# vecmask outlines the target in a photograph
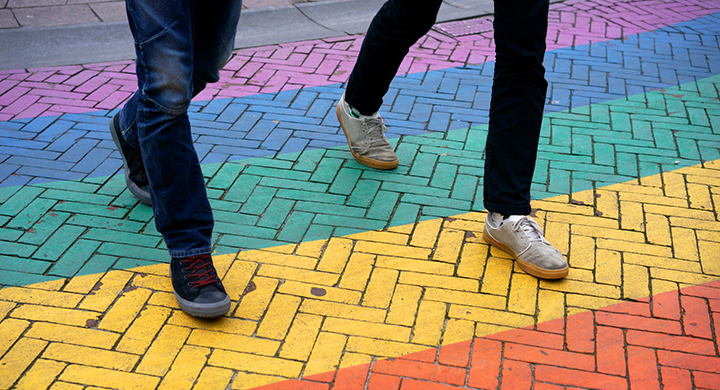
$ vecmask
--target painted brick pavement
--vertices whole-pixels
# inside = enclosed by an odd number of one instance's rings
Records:
[[[1,335],[0,388],[92,388],[385,389],[599,388],[604,389],[716,388],[720,383],[718,341],[720,325],[720,249],[718,213],[720,161],[644,178],[643,183],[629,182],[573,194],[574,199],[590,200],[586,205],[564,196],[534,202],[536,219],[571,262],[570,276],[563,281],[539,281],[521,271],[507,254],[490,247],[481,238],[484,213],[474,212],[377,231],[214,257],[233,301],[232,313],[217,321],[194,320],[176,307],[165,264],[77,277],[24,287],[11,287],[0,290]],[[707,195],[705,205],[689,201],[685,188]]]
[[[165,251],[148,209],[131,198],[117,172],[121,164],[106,133],[107,119],[134,88],[130,62],[0,72],[0,194],[0,286],[0,298],[0,388],[264,388],[268,389],[641,388],[718,388],[720,300],[718,138],[719,89],[718,2],[606,2],[570,1],[553,5],[547,62],[550,92],[537,172],[533,184],[535,217],[571,263],[571,274],[562,282],[537,281],[515,267],[509,257],[482,242],[482,155],[492,63],[491,32],[452,37],[434,31],[414,48],[382,107],[402,162],[397,171],[379,172],[356,165],[347,151],[332,112],[362,37],[289,44],[238,51],[218,84],[193,104],[192,122],[217,221],[215,260],[235,303],[232,314],[218,321],[196,321],[179,312],[170,293]]]
[[[360,37],[261,48],[237,52],[219,86],[194,105],[193,121],[198,151],[202,160],[218,222],[215,237],[217,254],[319,239],[482,209],[482,156],[488,96],[492,64],[478,54],[491,50],[490,39],[482,34],[451,38],[435,32],[418,45],[402,71],[431,70],[402,77],[394,83],[383,111],[396,140],[402,167],[389,174],[368,170],[351,160],[345,147],[326,149],[345,143],[331,109],[343,86],[333,82],[346,78]],[[718,21],[711,2],[703,7],[668,3],[677,12],[666,18],[662,7],[651,9],[665,17],[657,21],[653,32],[625,36],[645,25],[610,28],[625,20],[653,20],[642,5],[618,3],[635,11],[617,19],[616,10],[602,7],[588,8],[588,3],[562,3],[553,9],[552,48],[547,61],[551,83],[547,118],[533,191],[538,198],[576,192],[720,158],[712,125],[717,66],[720,56],[716,36]],[[121,165],[106,128],[111,112],[91,110],[115,107],[131,92],[133,81],[129,62],[5,73],[3,102],[14,101],[0,110],[14,119],[0,123],[1,234],[0,267],[5,270],[0,284],[15,285],[167,261],[149,209],[131,198],[116,173]],[[563,47],[571,33],[579,45]],[[277,85],[278,77],[296,81]],[[69,102],[80,105],[73,114]],[[662,55],[673,52],[672,62]],[[48,114],[65,111],[61,117]]]

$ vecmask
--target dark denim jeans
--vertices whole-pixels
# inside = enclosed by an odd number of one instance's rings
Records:
[[[189,0],[170,1],[166,0],[126,0],[127,13],[135,44],[137,58],[136,69],[139,89],[124,106],[120,115],[120,125],[123,136],[132,145],[140,149],[149,181],[156,227],[161,234],[172,257],[184,257],[211,253],[212,247],[211,237],[214,224],[212,212],[207,196],[203,177],[193,142],[187,110],[193,97],[208,84],[219,80],[219,72],[231,55],[242,4],[241,0],[216,0],[204,2]]]
[[[495,0],[494,31],[496,58],[489,116],[489,132],[487,140],[484,180],[484,207],[490,211],[508,215],[526,215],[530,213],[530,188],[535,165],[547,87],[543,63],[548,22],[549,0]],[[442,0],[389,0],[372,20],[347,86],[346,101],[362,113],[368,115],[378,111],[391,82],[410,47],[431,29]]]

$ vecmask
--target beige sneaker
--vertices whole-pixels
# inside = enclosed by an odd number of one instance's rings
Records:
[[[484,227],[483,237],[485,241],[509,253],[515,258],[522,269],[533,276],[544,279],[560,279],[568,275],[569,269],[568,264],[561,253],[546,240],[539,225],[529,216],[511,216],[498,225],[492,215],[494,213],[488,213]]]
[[[356,160],[362,164],[373,168],[382,169],[393,169],[397,167],[399,161],[392,147],[388,142],[384,134],[387,129],[381,116],[377,112],[370,116],[361,115],[358,119],[350,113],[349,107],[345,100],[344,93],[337,105],[336,114],[347,139],[351,152]]]

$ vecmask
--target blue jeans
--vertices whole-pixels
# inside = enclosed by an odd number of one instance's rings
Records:
[[[496,58],[489,116],[489,131],[487,142],[484,177],[484,207],[490,211],[508,215],[526,215],[530,213],[530,189],[535,166],[547,86],[543,61],[548,22],[549,0],[494,0],[494,35],[496,47]],[[357,62],[350,76],[345,95],[346,101],[364,115],[370,115],[378,110],[393,78],[410,47],[433,27],[442,0],[390,0],[383,5],[372,21],[362,45]]]
[[[185,257],[211,253],[214,221],[197,155],[193,143],[187,111],[193,97],[203,90],[206,84],[219,81],[219,72],[231,55],[242,4],[241,0],[216,0],[204,2],[189,0],[127,0],[126,5],[131,30],[135,41],[138,89],[120,112],[120,129],[127,142],[140,149],[149,182],[156,227],[161,234],[172,257]]]

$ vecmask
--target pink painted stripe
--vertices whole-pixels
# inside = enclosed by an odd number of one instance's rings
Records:
[[[196,97],[196,101],[247,96],[260,93],[275,93],[285,90],[327,85],[345,82],[353,67],[363,36],[355,35],[237,50],[221,74],[220,81]],[[120,61],[108,63],[0,71],[0,120],[34,117],[26,115],[56,115],[64,112],[71,113],[114,109],[120,107],[137,87],[133,61]],[[549,19],[548,46],[550,50],[616,39],[664,27],[720,11],[720,0],[615,0],[601,4],[584,0],[567,0],[552,5]],[[401,75],[484,63],[495,59],[492,31],[455,38],[432,31],[412,48],[397,74]],[[37,101],[39,96],[74,99],[75,103],[56,105],[49,109]]]

